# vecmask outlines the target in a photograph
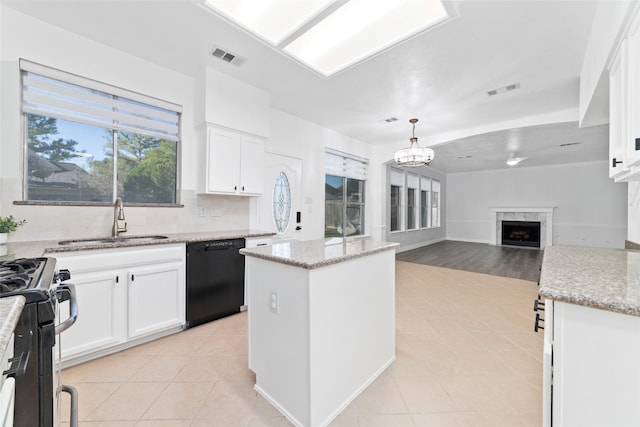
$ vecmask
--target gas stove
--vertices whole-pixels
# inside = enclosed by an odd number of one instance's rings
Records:
[[[56,260],[52,258],[40,257],[42,258],[21,258],[10,260],[0,261],[0,297],[4,297],[18,295],[23,295],[27,299],[27,303],[32,302],[43,301],[49,298],[53,284],[60,280],[64,280],[68,279],[68,272],[62,271],[58,273],[55,269],[56,264]]]
[[[26,426],[53,427],[59,424],[58,415],[59,396],[62,392],[71,394],[71,426],[77,426],[77,393],[73,387],[61,384],[60,373],[61,368],[57,355],[58,336],[72,325],[77,317],[77,303],[73,284],[63,282],[70,278],[69,270],[56,271],[56,258],[41,257],[39,258],[23,258],[0,261],[0,297],[21,296],[25,297],[25,305],[14,332],[14,354],[15,366],[4,372],[15,379],[15,426]],[[60,322],[58,306],[65,301],[69,301],[69,317]]]

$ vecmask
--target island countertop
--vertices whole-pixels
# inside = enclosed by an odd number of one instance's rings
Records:
[[[557,246],[546,246],[544,255],[540,280],[540,295],[545,298],[636,316],[640,316],[640,253],[639,251]]]
[[[396,243],[376,241],[370,238],[355,238],[349,239],[333,238],[305,241],[291,241],[253,248],[245,248],[240,250],[241,254],[302,268],[307,269],[314,269],[329,265],[334,264],[380,252],[393,249],[400,244]]]

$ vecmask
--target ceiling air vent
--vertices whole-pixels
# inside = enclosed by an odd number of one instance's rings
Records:
[[[220,48],[216,46],[213,49],[211,53],[212,56],[221,60],[222,61],[235,65],[239,67],[243,65],[246,61],[246,58],[241,57],[236,54]]]
[[[490,96],[492,96],[508,92],[520,88],[520,83],[518,82],[513,84],[512,84],[498,88],[489,91],[486,93]]]

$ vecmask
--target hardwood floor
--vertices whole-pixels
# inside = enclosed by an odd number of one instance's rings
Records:
[[[489,244],[454,241],[447,240],[420,248],[396,254],[396,260],[402,261],[492,275],[538,282],[540,275],[540,269],[544,251],[535,249],[488,245]]]

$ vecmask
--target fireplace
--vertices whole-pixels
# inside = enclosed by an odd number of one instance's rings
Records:
[[[540,235],[541,223],[538,221],[502,221],[502,245],[506,245],[530,247],[541,248],[541,240]]]

